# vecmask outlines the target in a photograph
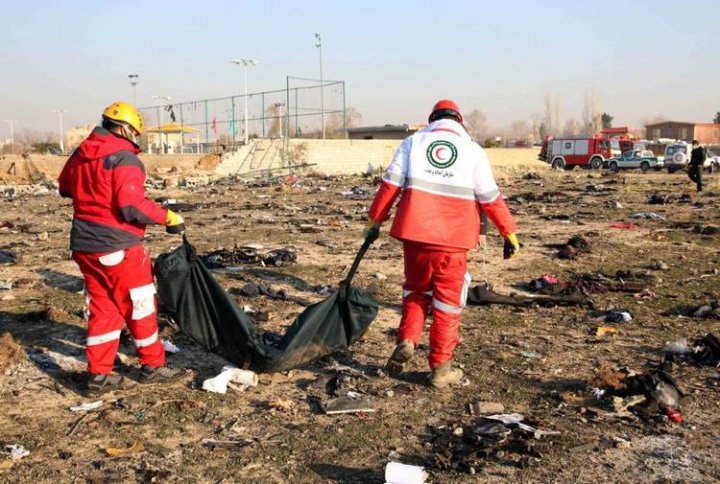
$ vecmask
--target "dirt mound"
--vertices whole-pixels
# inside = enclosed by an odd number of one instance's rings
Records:
[[[25,352],[22,347],[13,338],[10,333],[7,332],[0,335],[0,371],[3,371],[8,368],[25,360],[26,358]]]
[[[213,170],[220,164],[221,160],[221,156],[218,154],[209,154],[200,158],[195,165],[195,169],[208,170]]]

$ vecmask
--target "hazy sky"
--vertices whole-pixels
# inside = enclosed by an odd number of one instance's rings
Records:
[[[69,109],[66,126],[96,121],[102,108],[115,99],[132,100],[127,74],[139,73],[138,104],[149,105],[153,94],[171,95],[176,102],[241,93],[241,71],[228,62],[235,57],[255,57],[262,63],[250,73],[250,92],[283,88],[286,75],[318,77],[314,32],[322,32],[325,77],[347,81],[347,103],[363,113],[363,125],[424,121],[433,102],[442,96],[456,99],[464,112],[480,107],[491,125],[505,125],[543,111],[543,93],[550,92],[560,96],[563,118],[580,118],[585,90],[594,88],[601,94],[603,108],[615,116],[615,125],[637,125],[641,118],[662,114],[673,119],[709,122],[720,107],[720,1],[602,1],[592,7],[581,1],[338,1],[186,1],[182,0],[62,1],[0,1],[0,119],[18,119],[18,126],[55,131],[58,122],[50,110],[57,107]],[[8,124],[0,122],[0,138],[8,134]]]

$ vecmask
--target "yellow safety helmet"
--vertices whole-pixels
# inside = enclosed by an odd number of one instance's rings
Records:
[[[107,119],[113,121],[130,126],[141,136],[144,132],[144,125],[142,116],[134,106],[128,103],[122,102],[114,102],[104,110],[102,115],[103,119]]]

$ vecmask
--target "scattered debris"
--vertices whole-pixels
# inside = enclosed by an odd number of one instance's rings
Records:
[[[693,228],[693,232],[697,234],[706,235],[715,235],[720,233],[720,227],[714,226],[709,225],[705,226],[697,224]]]
[[[225,394],[229,383],[235,383],[244,386],[250,386],[255,387],[258,383],[258,375],[251,371],[240,369],[231,365],[227,365],[222,368],[221,373],[214,377],[204,380],[202,385],[202,389],[209,392]]]
[[[180,352],[180,348],[171,342],[167,340],[162,340],[163,345],[166,352],[167,353],[175,354]]]
[[[100,408],[103,404],[103,400],[99,400],[99,401],[83,403],[81,405],[75,406],[70,407],[69,410],[73,412],[86,412]]]
[[[659,214],[654,212],[636,212],[631,214],[630,213],[630,218],[636,219],[640,219],[653,220],[660,221],[665,220],[665,216]]]
[[[490,284],[482,284],[469,289],[466,303],[471,306],[482,306],[494,304],[520,307],[541,306],[545,307],[566,306],[584,306],[593,307],[592,301],[579,294],[574,294],[563,296],[556,294],[550,294],[543,296],[533,296],[503,295],[495,292]]]
[[[468,404],[469,413],[474,416],[478,416],[488,414],[500,414],[504,412],[505,408],[502,403],[494,402],[488,402],[479,401]]]
[[[657,270],[664,271],[669,270],[669,266],[665,263],[661,261],[655,261],[649,265],[648,268],[653,270]]]
[[[17,263],[18,259],[16,253],[9,250],[0,250],[0,264],[13,264]]]
[[[558,248],[558,257],[561,259],[576,259],[579,255],[589,253],[591,252],[590,245],[586,239],[579,235],[575,235],[568,240],[569,241]]]
[[[110,457],[119,457],[133,453],[138,452],[143,450],[144,446],[140,440],[136,440],[130,447],[124,448],[106,448],[105,450],[106,454]]]
[[[540,458],[542,445],[534,441],[560,433],[542,431],[527,423],[524,416],[520,414],[500,414],[482,417],[470,425],[455,424],[432,429],[434,434],[430,437],[433,454],[432,462],[434,467],[440,470],[451,470],[465,472],[472,474],[490,458],[502,458],[505,462],[510,461],[512,455],[519,466],[524,467],[529,457]]]
[[[391,462],[386,465],[385,472],[385,484],[424,484],[429,476],[422,467],[404,464],[396,462]]]
[[[635,229],[639,228],[639,226],[631,223],[616,223],[610,225],[610,228],[621,229]]]
[[[267,402],[268,408],[279,411],[284,412],[290,412],[294,409],[294,405],[293,400],[280,398],[276,398]]]
[[[283,248],[261,253],[258,248],[251,246],[236,247],[231,251],[222,249],[214,251],[199,257],[209,269],[221,269],[236,266],[243,264],[260,264],[263,266],[276,266],[274,267],[286,266],[296,262],[297,258],[296,252],[290,248]]]
[[[324,402],[323,407],[324,412],[328,415],[355,413],[372,413],[376,411],[368,401],[364,399],[355,399],[348,397],[341,397],[333,399]]]
[[[201,440],[202,445],[213,449],[216,448],[237,449],[245,447],[249,445],[254,441],[250,440],[244,440],[240,441],[232,440],[220,440],[205,438]]]
[[[604,316],[604,321],[610,323],[625,323],[630,321],[633,319],[630,313],[626,311],[612,309],[614,310],[608,310]]]
[[[4,446],[6,450],[5,453],[10,459],[15,460],[20,460],[30,455],[30,452],[23,446],[19,444],[9,444]]]
[[[349,190],[340,193],[347,199],[354,200],[365,200],[369,199],[371,195],[369,191],[361,188],[358,186],[354,186]]]
[[[616,329],[612,327],[605,326],[602,326],[598,327],[593,330],[593,334],[598,337],[602,337],[605,336],[609,334],[613,334],[617,333],[617,329]]]
[[[655,192],[650,195],[647,200],[647,203],[653,205],[657,205],[670,204],[676,202],[676,196],[669,194],[662,194]]]

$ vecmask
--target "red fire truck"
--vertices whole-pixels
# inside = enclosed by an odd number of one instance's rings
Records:
[[[583,166],[595,169],[602,168],[606,160],[621,154],[620,142],[616,139],[597,136],[590,137],[586,136],[576,136],[572,137],[566,137],[550,138],[543,143],[539,157],[543,161],[550,163],[553,168],[570,170],[577,166]]]

